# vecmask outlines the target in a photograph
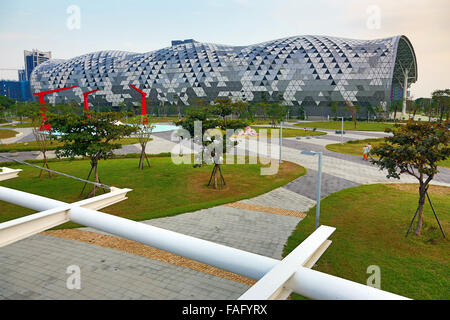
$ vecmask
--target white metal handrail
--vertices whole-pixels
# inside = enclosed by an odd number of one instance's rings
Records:
[[[0,200],[43,212],[41,212],[0,224],[0,247],[14,242],[65,222],[71,221],[128,239],[132,240],[241,275],[254,279],[259,281],[243,295],[240,299],[265,299],[286,298],[292,291],[309,298],[320,299],[408,299],[401,296],[309,269],[331,243],[327,239],[336,229],[322,225],[282,261],[268,257],[208,241],[93,210],[102,208],[127,198],[126,193],[131,190],[112,188],[110,193],[70,204],[52,199],[0,186]]]

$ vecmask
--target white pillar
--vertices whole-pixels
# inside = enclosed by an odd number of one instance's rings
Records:
[[[407,96],[408,82],[408,78],[409,70],[407,69],[405,69],[404,74],[403,95],[403,103],[402,114],[405,115],[406,115],[406,102]]]

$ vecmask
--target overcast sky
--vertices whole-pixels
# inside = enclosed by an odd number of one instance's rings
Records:
[[[373,39],[405,34],[411,41],[417,55],[419,81],[412,86],[411,92],[414,97],[429,96],[434,89],[450,88],[450,81],[447,75],[450,70],[450,42],[449,38],[450,22],[450,0],[426,0],[317,0],[313,1],[287,0],[176,0],[157,1],[153,0],[51,0],[0,0],[0,68],[23,68],[23,50],[36,48],[43,51],[52,51],[53,58],[69,58],[94,51],[115,49],[137,52],[146,52],[169,46],[171,40],[192,38],[199,41],[235,45],[247,45],[295,35],[323,35],[361,39]],[[7,75],[8,71],[0,71],[0,77]]]

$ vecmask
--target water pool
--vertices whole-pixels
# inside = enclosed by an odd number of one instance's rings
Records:
[[[174,125],[158,124],[152,124],[153,128],[152,133],[165,132],[179,129],[180,127]],[[62,135],[60,132],[56,131],[52,131],[52,135],[56,136],[61,135]],[[46,134],[48,134],[48,131],[41,131],[41,133]]]
[[[163,132],[175,130],[179,129],[180,127],[173,125],[157,124],[153,124],[154,127],[152,131],[154,133],[159,132]]]

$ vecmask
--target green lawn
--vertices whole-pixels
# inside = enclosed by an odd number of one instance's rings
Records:
[[[40,151],[40,148],[36,141],[31,141],[29,142],[2,144],[0,146],[0,152],[13,152],[34,151]],[[139,142],[138,138],[124,138],[117,141],[123,145],[135,144]],[[62,142],[54,141],[48,146],[48,150],[55,150],[57,147],[62,146]],[[0,132],[2,131],[4,130],[0,130]]]
[[[158,123],[171,122],[175,123],[175,122],[179,121],[178,116],[157,117],[154,117],[150,115],[148,115],[149,124],[150,123]],[[140,120],[140,116],[139,116],[135,118],[128,117],[130,118],[123,118],[122,117],[121,122],[126,123],[132,123],[132,120]]]
[[[0,129],[0,139],[3,139],[15,137],[18,133],[17,131],[4,129]]]
[[[30,121],[25,121],[21,123],[12,124],[5,126],[2,127],[11,128],[32,128],[37,126]]]
[[[450,299],[450,241],[442,237],[429,205],[424,206],[424,229],[421,237],[415,237],[412,233],[405,240],[405,234],[416,209],[418,200],[417,185],[412,184],[392,185],[375,184],[355,187],[339,191],[321,200],[320,224],[336,227],[334,234],[330,238],[333,242],[318,261],[314,269],[357,282],[365,284],[369,276],[366,272],[368,265],[378,265],[381,270],[381,289],[415,299]],[[450,188],[431,186],[429,193],[447,237],[450,237]],[[285,256],[314,231],[315,208],[312,208],[305,219],[300,222],[288,241],[284,251]],[[302,298],[297,295],[292,295],[296,298]]]
[[[344,130],[370,131],[383,131],[387,128],[394,128],[394,123],[366,122],[358,121],[355,129],[354,121],[344,121]],[[299,127],[314,128],[326,129],[341,130],[342,125],[341,121],[324,121],[320,122],[307,122],[296,124],[294,125]]]
[[[102,211],[135,220],[143,220],[173,215],[197,210],[256,196],[286,184],[304,174],[307,170],[296,164],[284,161],[281,165],[277,175],[260,175],[261,166],[256,164],[226,164],[221,167],[227,186],[222,190],[215,190],[206,186],[213,166],[204,166],[200,168],[194,168],[189,164],[179,165],[173,164],[170,157],[151,157],[150,161],[152,168],[146,168],[142,171],[137,170],[139,159],[112,159],[99,162],[99,174],[102,183],[117,187],[134,189],[127,195],[129,199],[104,209]],[[21,166],[8,166],[23,169],[18,178],[0,182],[2,186],[30,192],[63,201],[72,202],[80,200],[79,194],[83,186],[81,182],[61,176],[39,179],[39,169]],[[51,169],[86,179],[90,166],[89,161],[80,160],[78,161],[62,161],[49,163]],[[32,213],[32,210],[27,209],[10,204],[0,202],[0,223]],[[61,227],[75,227],[75,223],[69,223]]]
[[[367,143],[371,143],[372,147],[380,145],[384,140],[384,138],[377,139],[369,139],[349,141],[342,144],[339,143],[326,145],[326,149],[335,152],[354,155],[361,156],[362,158],[362,149]],[[439,167],[443,167],[450,168],[450,158],[443,161],[438,162]]]
[[[272,124],[272,120],[267,120],[259,119],[250,122],[250,125],[270,125]],[[283,120],[283,122],[295,122],[299,121],[295,119],[292,119],[288,120]]]
[[[325,135],[328,133],[317,131],[299,129],[287,128],[283,128],[283,137],[288,138],[286,137],[307,136],[312,136]],[[271,130],[270,132],[271,127],[258,127],[254,126],[256,127],[250,127],[253,129],[258,132],[259,132],[260,129],[266,129],[267,131],[267,137],[271,137]],[[275,129],[279,129],[279,127],[275,127],[277,128],[272,128]]]

